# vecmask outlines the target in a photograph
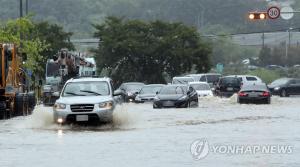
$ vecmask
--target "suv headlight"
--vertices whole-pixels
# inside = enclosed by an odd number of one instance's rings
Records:
[[[66,109],[66,104],[61,103],[57,103],[54,105],[54,109]]]
[[[276,90],[276,91],[280,89],[280,87],[275,87],[274,90]]]
[[[109,101],[111,102],[104,102],[99,104],[99,108],[104,109],[112,109],[113,105],[113,102]]]

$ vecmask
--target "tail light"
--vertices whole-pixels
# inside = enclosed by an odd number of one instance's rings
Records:
[[[270,93],[268,92],[263,92],[262,95],[263,96],[265,97],[270,96]]]
[[[239,92],[239,96],[242,97],[248,96],[248,94],[244,92]]]

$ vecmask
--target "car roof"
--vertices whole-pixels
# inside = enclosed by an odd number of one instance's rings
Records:
[[[221,74],[217,73],[203,73],[199,74],[189,74],[185,76],[197,76],[210,75],[220,75],[221,77]]]
[[[203,84],[210,85],[206,82],[189,82],[189,85],[194,84]]]
[[[136,84],[145,84],[141,82],[124,82],[123,84],[125,85]]]
[[[178,77],[173,77],[173,79],[182,78],[188,78],[195,79],[193,77],[189,76],[182,76]]]
[[[254,77],[259,78],[257,76],[251,75],[230,75],[226,77]]]
[[[171,85],[166,85],[163,87],[178,87],[179,86],[184,87],[188,87],[188,85],[184,84],[169,84]]]
[[[146,87],[159,86],[165,86],[165,84],[148,84],[150,85],[145,85],[142,87]]]
[[[109,78],[105,77],[101,78],[93,77],[81,77],[77,78],[73,78],[69,79],[66,83],[75,82],[84,82],[88,81],[86,82],[93,81],[102,81],[109,82],[112,80]]]

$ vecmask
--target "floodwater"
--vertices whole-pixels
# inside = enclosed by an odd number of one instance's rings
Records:
[[[18,117],[8,120],[0,120],[0,167],[49,167],[70,166],[74,167],[89,166],[104,166],[108,167],[123,166],[135,167],[144,166],[176,166],[180,167],[189,166],[209,166],[213,167],[220,166],[244,166],[248,167],[283,166],[296,167],[300,166],[300,115],[300,97],[287,98],[273,97],[271,105],[257,105],[237,104],[235,96],[229,99],[214,98],[200,99],[198,108],[182,109],[159,109],[153,110],[151,104],[125,104],[117,108],[114,115],[114,123],[97,127],[75,126],[60,126],[52,123],[52,115],[50,107],[37,106],[32,116]],[[277,153],[234,154],[226,153],[210,153],[204,158],[200,160],[195,160],[190,151],[191,144],[196,140],[205,138],[210,145],[256,145],[260,146],[271,145],[283,145],[292,147],[292,153],[283,154]]]

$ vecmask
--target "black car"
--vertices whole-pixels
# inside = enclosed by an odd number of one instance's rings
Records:
[[[234,76],[225,76],[227,77],[222,77],[220,78],[218,83],[215,89],[215,94],[218,96],[225,97],[229,97],[233,95],[235,93],[239,92],[241,87],[241,81],[238,77]]]
[[[273,95],[280,95],[282,97],[287,97],[291,95],[300,95],[300,79],[292,78],[281,78],[274,81],[270,84],[268,86],[270,90]]]
[[[134,102],[135,98],[137,94],[145,84],[140,82],[128,82],[126,83],[122,83],[120,87],[119,88],[120,92],[121,90],[121,94],[123,101],[124,102]]]
[[[146,85],[142,87],[142,88],[135,98],[135,102],[138,103],[151,102],[153,101],[155,96],[156,96],[156,92],[159,92],[163,86],[166,86],[163,84],[149,84],[151,85]]]
[[[162,87],[160,91],[157,94],[154,100],[153,104],[153,108],[167,108],[171,107],[182,108],[193,107],[191,106],[197,107],[198,105],[198,98],[197,93],[194,89],[193,87],[186,85],[167,85],[163,87]]]
[[[257,103],[270,104],[271,102],[271,94],[266,84],[262,83],[255,83],[253,84],[247,84],[243,85],[241,89],[238,94],[237,102],[240,103]]]

